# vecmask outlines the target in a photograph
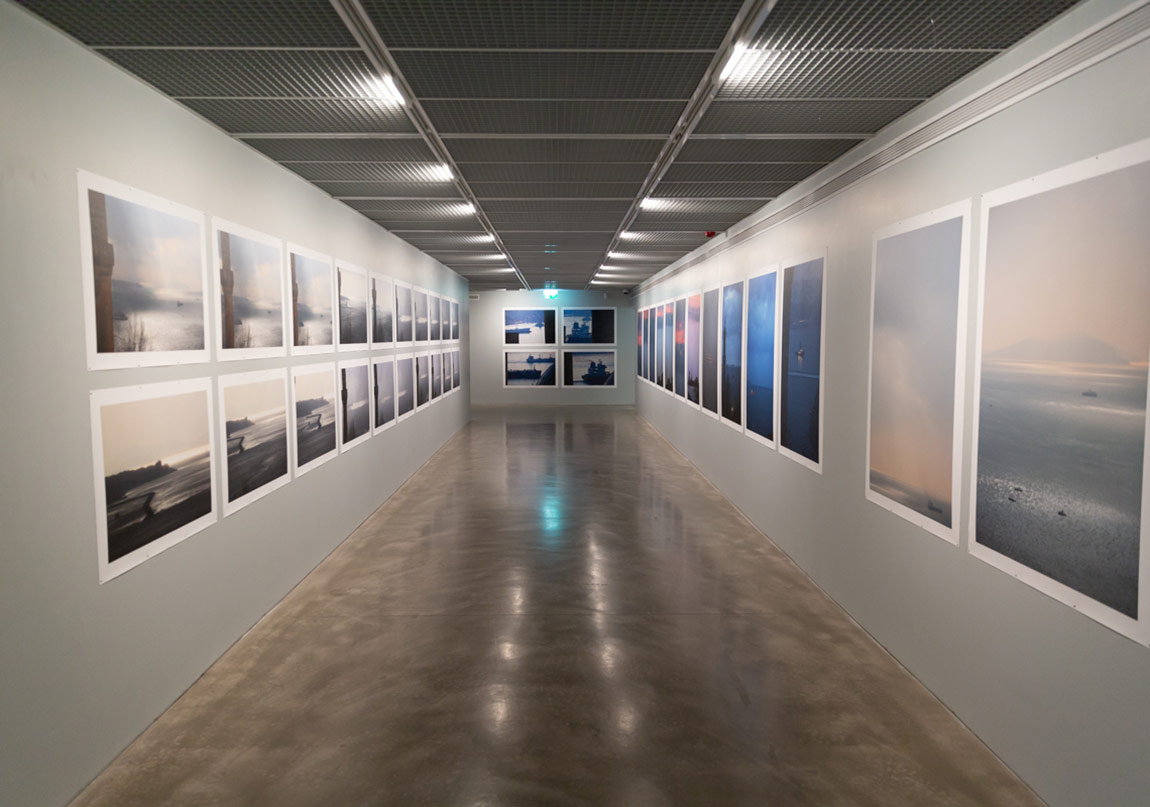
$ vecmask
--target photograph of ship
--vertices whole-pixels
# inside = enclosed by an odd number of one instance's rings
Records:
[[[669,391],[673,391],[674,373],[674,303],[665,303],[664,308],[664,338],[661,346],[664,375],[664,388]]]
[[[395,420],[396,414],[396,408],[394,374],[395,364],[392,358],[375,361],[373,365],[373,399],[375,403],[374,429],[380,430]]]
[[[449,341],[452,339],[451,332],[451,301],[444,296],[440,301],[441,341]]]
[[[325,364],[293,368],[293,398],[295,418],[295,434],[296,446],[295,457],[297,474],[305,472],[334,456],[337,451],[336,406],[337,393],[334,369],[332,365]]]
[[[429,306],[428,321],[429,341],[433,342],[437,342],[441,340],[440,311],[441,311],[440,298],[434,294],[429,294]]]
[[[430,357],[430,368],[431,372],[430,387],[430,398],[433,400],[437,399],[442,393],[443,382],[442,381],[442,353],[433,353]]]
[[[686,398],[692,403],[697,405],[700,401],[700,333],[702,298],[702,294],[694,294],[687,298],[686,365]]]
[[[552,345],[556,343],[556,313],[554,309],[504,309],[505,336],[504,343],[508,345]]]
[[[978,425],[975,551],[985,548],[1071,590],[1045,590],[1102,620],[1113,617],[1090,600],[1132,620],[1138,618],[1140,549],[1146,530],[1141,523],[1150,327],[1150,164],[1146,147],[1137,145],[984,196],[984,297]],[[1040,586],[1034,575],[1021,578]]]
[[[252,237],[236,232],[239,228],[221,223],[216,229],[216,259],[215,274],[219,296],[219,346],[221,359],[254,357],[258,355],[275,355],[284,353],[283,266],[282,250],[278,241],[264,236]]]
[[[415,402],[414,385],[414,372],[413,365],[415,360],[410,356],[396,358],[396,366],[395,371],[397,418],[405,416],[413,411]]]
[[[720,385],[722,414],[723,418],[735,424],[742,424],[742,369],[743,309],[744,287],[742,281],[724,286],[722,294],[721,346],[722,356]]]
[[[305,352],[319,352],[324,348],[333,346],[333,334],[332,265],[328,259],[291,250],[290,255],[290,284],[292,292],[292,311],[293,345],[298,348],[315,348],[319,349]]]
[[[336,274],[338,310],[339,347],[366,348],[368,343],[368,277],[365,271],[343,264],[336,264]]]
[[[681,397],[685,397],[686,389],[686,298],[675,301],[674,352],[674,393]]]
[[[455,341],[459,340],[460,336],[459,302],[452,300],[450,305],[451,311],[450,317],[451,329],[451,339]]]
[[[392,280],[388,277],[372,273],[370,277],[371,287],[371,342],[372,346],[390,345],[394,340],[394,327],[393,318],[394,296]]]
[[[415,374],[416,404],[418,408],[427,405],[430,400],[430,355],[425,353],[415,356]]]
[[[169,536],[168,546],[215,520],[211,458],[211,416],[209,406],[210,380],[196,380],[92,392],[93,416],[93,435],[96,440],[97,478],[103,477],[103,509],[99,531],[102,541],[101,580],[109,579],[142,561],[147,553],[140,551]]]
[[[719,415],[719,389],[718,385],[719,349],[718,334],[719,304],[720,292],[718,288],[703,292],[702,329],[702,407],[706,410]]]
[[[428,294],[425,290],[414,289],[412,293],[413,303],[414,341],[427,343],[429,337]]]
[[[89,351],[95,366],[102,368],[154,364],[160,357],[144,358],[139,356],[113,359],[110,354],[134,354],[205,350],[205,259],[202,215],[106,180],[81,174],[81,181],[86,183],[81,202],[87,206],[87,221],[90,231],[90,256],[85,249],[88,304],[94,320],[94,351]]]
[[[654,307],[655,327],[655,362],[654,383],[661,388],[664,386],[664,361],[663,357],[664,327],[664,308],[662,304]]]
[[[771,272],[751,279],[747,282],[746,410],[747,430],[773,443],[774,437],[774,393],[777,272]]]
[[[453,359],[452,364],[453,388],[459,389],[461,385],[460,350],[456,350],[452,352]]]
[[[933,533],[956,542],[952,509],[957,496],[955,458],[956,363],[964,228],[962,213],[944,220],[881,237],[875,243],[870,395],[868,498],[882,497],[947,529],[930,529]]]
[[[563,386],[584,387],[615,387],[615,350],[609,351],[563,351]]]
[[[395,311],[396,333],[396,342],[400,344],[410,344],[413,340],[413,302],[412,289],[408,286],[396,282],[395,287],[395,294],[396,304]]]
[[[615,344],[616,313],[614,308],[564,308],[562,312],[563,344]]]
[[[229,514],[249,502],[289,481],[287,373],[284,369],[220,376],[220,399],[226,449],[224,476],[226,496],[225,514]]]
[[[819,258],[786,268],[783,273],[780,385],[780,446],[818,466],[821,460],[820,445],[820,401],[823,281],[823,259]]]
[[[557,386],[556,371],[556,351],[544,351],[505,351],[504,386],[544,386],[553,387]]]
[[[341,418],[341,447],[346,449],[370,436],[372,425],[372,413],[370,401],[370,385],[368,361],[364,360],[341,363],[339,369]]]

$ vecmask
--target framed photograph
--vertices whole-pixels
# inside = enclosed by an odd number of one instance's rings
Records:
[[[654,307],[654,375],[653,382],[660,390],[665,387],[664,341],[665,323],[665,310],[663,304],[659,304]]]
[[[369,276],[370,288],[370,308],[371,312],[370,331],[370,344],[372,348],[391,347],[395,344],[395,328],[394,318],[395,296],[392,278],[372,272]]]
[[[742,399],[743,377],[743,330],[745,299],[745,284],[742,280],[722,286],[722,317],[720,327],[721,366],[720,373],[720,400],[722,421],[742,431],[743,423],[743,404]]]
[[[720,363],[719,344],[720,299],[721,287],[715,286],[703,292],[701,333],[702,331],[702,385],[702,410],[719,419],[719,367]]]
[[[615,376],[616,350],[565,350],[563,354],[563,375],[562,386],[582,388],[612,388],[616,386]]]
[[[292,409],[294,413],[294,446],[295,476],[300,476],[334,458],[338,453],[338,408],[339,389],[335,364],[323,363],[292,367]]]
[[[674,389],[674,348],[675,306],[673,301],[664,304],[664,322],[663,343],[661,348],[664,372],[664,380],[663,387],[666,392],[673,395]]]
[[[637,320],[636,365],[636,375],[638,379],[643,379],[644,375],[644,357],[645,353],[644,340],[644,310],[637,311],[636,322]]]
[[[702,295],[700,291],[686,297],[686,401],[698,408],[701,400],[701,329]]]
[[[414,339],[414,304],[412,287],[408,284],[398,280],[394,280],[395,294],[396,303],[395,307],[396,347],[409,347],[413,345]]]
[[[438,344],[441,340],[442,335],[441,328],[441,299],[438,294],[429,291],[428,296],[428,317],[429,343]]]
[[[454,351],[443,351],[443,393],[445,396],[454,391],[454,382],[452,366]]]
[[[369,347],[369,322],[368,317],[369,279],[367,270],[342,261],[336,261],[336,275],[338,310],[338,347],[339,351],[364,350]]]
[[[825,287],[824,276],[825,254],[786,262],[782,271],[780,343],[780,402],[778,440],[780,453],[821,474],[823,407],[824,384],[822,376],[824,335]]]
[[[431,379],[430,397],[433,402],[443,394],[443,365],[441,352],[435,352],[430,355]]]
[[[422,409],[430,403],[430,386],[431,362],[429,352],[415,354],[415,377],[416,409]]]
[[[441,342],[450,342],[453,338],[451,334],[451,307],[452,303],[450,299],[446,297],[440,297]]]
[[[616,338],[616,309],[612,307],[587,307],[583,308],[562,308],[562,344],[566,346],[591,345],[614,345]]]
[[[312,355],[332,352],[335,348],[334,314],[335,310],[334,270],[331,258],[320,253],[289,244],[289,286],[291,293],[291,318],[292,346],[291,351],[293,355]]]
[[[460,306],[458,301],[452,299],[450,316],[451,336],[452,341],[459,341],[460,337]]]
[[[412,291],[414,318],[414,339],[415,343],[427,344],[430,338],[429,333],[429,296],[426,289],[415,287]]]
[[[972,498],[970,553],[1140,644],[1150,642],[1150,600],[1144,584],[1150,571],[1147,506],[1150,496],[1150,462],[1147,458],[1147,370],[1150,357],[1150,139],[984,194],[981,205],[980,306],[975,382],[975,489]]]
[[[393,357],[389,357],[374,360],[372,364],[372,383],[373,387],[372,398],[374,405],[373,434],[377,434],[395,423],[396,415],[395,362]]]
[[[644,367],[645,371],[645,379],[648,383],[655,384],[655,370],[657,350],[657,341],[655,332],[656,320],[654,308],[648,308],[644,313],[646,354]]]
[[[750,278],[747,282],[747,302],[745,356],[744,365],[746,369],[744,396],[746,419],[746,435],[770,447],[775,448],[776,411],[775,406],[776,372],[778,361],[777,321],[779,312],[776,302],[778,286],[778,267],[771,267],[769,271]]]
[[[368,358],[340,362],[338,366],[339,394],[340,451],[346,451],[368,439],[372,435],[373,419],[373,411],[371,401],[371,390],[373,383]]]
[[[960,500],[968,275],[971,202],[964,201],[886,227],[875,232],[872,249],[871,325],[869,364],[868,433],[865,493],[867,499],[952,544],[958,545],[957,505]]]
[[[95,370],[203,362],[209,360],[205,304],[208,292],[208,263],[205,247],[205,218],[204,213],[84,171],[78,171],[82,281],[89,370]]]
[[[221,375],[218,380],[221,445],[224,449],[225,462],[220,463],[224,495],[223,510],[225,517],[290,482],[290,470],[288,419],[289,386],[287,369],[275,369],[243,373]]]
[[[284,296],[284,259],[282,242],[278,239],[221,219],[212,218],[214,258],[212,276],[215,290],[216,334],[217,357],[222,361],[283,356],[287,354]]]
[[[556,312],[555,308],[509,309],[504,308],[503,312],[504,320],[504,344],[509,346],[520,345],[556,345]]]
[[[98,390],[90,392],[97,523],[99,581],[105,583],[217,521],[215,493],[214,432],[211,379],[198,379]]]
[[[452,351],[452,376],[453,374],[452,385],[453,389],[457,390],[461,388],[461,371],[460,360],[461,354],[460,350],[457,349]]]
[[[503,387],[557,387],[556,369],[557,353],[553,348],[542,350],[504,350],[504,372]]]
[[[415,412],[415,382],[414,357],[411,353],[395,356],[396,412],[396,421],[401,421]]]
[[[685,399],[686,395],[686,297],[676,299],[674,306],[675,313],[674,320],[675,324],[673,341],[674,345],[673,361],[674,367],[674,395]]]

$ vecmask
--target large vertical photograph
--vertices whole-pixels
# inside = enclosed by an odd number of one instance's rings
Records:
[[[218,383],[222,444],[225,448],[225,461],[221,463],[225,516],[233,513],[290,481],[288,421],[288,377],[286,368],[220,376]]]
[[[401,420],[413,413],[415,408],[414,358],[409,354],[396,357],[395,375],[396,393],[396,414],[397,420]]]
[[[452,367],[454,352],[449,350],[442,353],[443,371],[443,392],[445,396],[454,390],[454,377]]]
[[[453,386],[454,389],[459,389],[461,386],[461,373],[460,358],[461,354],[459,350],[455,350],[452,352],[453,358],[452,364]]]
[[[370,298],[369,302],[371,314],[370,329],[370,343],[372,347],[390,347],[395,343],[394,322],[394,299],[393,282],[389,277],[371,272],[370,277]]]
[[[776,304],[778,272],[772,271],[749,279],[747,286],[746,382],[745,387],[746,425],[748,435],[758,438],[767,443],[774,445],[774,402],[776,355]]]
[[[441,305],[439,296],[434,293],[428,293],[428,328],[429,334],[428,338],[431,343],[438,343],[441,339]]]
[[[615,344],[616,312],[615,308],[566,308],[562,309],[562,332],[564,345],[587,345],[592,344],[611,345]]]
[[[338,452],[337,402],[339,397],[335,364],[317,364],[292,367],[292,405],[294,414],[295,472],[297,476],[307,472],[335,457]]]
[[[396,342],[397,346],[411,346],[414,339],[413,293],[411,287],[407,284],[395,280],[395,310]]]
[[[293,354],[311,354],[331,352],[335,346],[334,272],[331,258],[289,244],[289,286],[291,295],[290,320]]]
[[[451,336],[452,341],[458,341],[460,338],[460,306],[458,301],[452,300],[450,308],[451,308],[450,314]]]
[[[703,295],[702,328],[702,354],[701,365],[702,407],[704,411],[719,416],[719,383],[718,379],[719,359],[719,333],[718,329],[720,304],[720,289],[716,288],[705,291]]]
[[[430,403],[430,354],[424,353],[415,355],[415,379],[416,407],[421,408]]]
[[[664,327],[663,342],[661,347],[664,377],[663,387],[668,392],[673,392],[675,370],[674,365],[674,339],[675,317],[675,306],[673,302],[669,302],[664,305]]]
[[[782,452],[815,470],[821,470],[821,427],[823,306],[824,300],[824,259],[820,257],[786,267],[783,271],[781,305],[782,322],[780,336],[780,403],[779,444]]]
[[[417,287],[412,290],[413,310],[414,342],[419,343],[427,343],[429,339],[429,313],[428,309],[429,301],[427,291]]]
[[[377,434],[394,423],[396,418],[395,362],[393,358],[389,357],[384,359],[375,360],[372,366],[372,374],[374,410],[373,431]]]
[[[686,301],[686,346],[685,368],[686,378],[686,397],[689,402],[697,406],[700,402],[700,396],[701,324],[702,294],[694,294],[689,296]]]
[[[686,347],[686,314],[687,310],[686,297],[675,301],[674,352],[674,393],[681,397],[686,397],[686,362],[687,358]]]
[[[655,371],[656,339],[655,341],[655,317],[653,309],[648,308],[644,313],[646,354],[644,363],[645,377],[648,382],[654,383]]]
[[[961,451],[962,351],[965,329],[965,297],[967,253],[965,243],[970,206],[967,201],[876,232],[873,251],[872,313],[867,481],[866,498],[953,543],[959,542],[954,513],[959,494]]]
[[[636,362],[637,377],[644,378],[644,355],[645,351],[644,344],[645,311],[640,311],[636,319],[637,321],[637,341],[636,345],[637,353],[637,364]]]
[[[570,350],[563,352],[563,368],[562,385],[566,387],[615,388],[615,376],[616,351],[612,350],[602,351]]]
[[[743,347],[744,282],[725,285],[722,290],[722,315],[720,327],[721,363],[720,386],[721,417],[730,424],[741,427],[743,418],[742,407],[743,363],[742,351]]]
[[[451,329],[451,300],[446,297],[440,297],[441,341],[448,342],[452,340]]]
[[[338,345],[340,350],[365,350],[369,344],[369,323],[368,316],[369,284],[368,271],[343,262],[336,261],[336,274],[338,309]]]
[[[282,243],[277,239],[219,219],[213,219],[214,261],[212,275],[215,283],[218,324],[216,345],[219,359],[230,360],[280,356],[286,354],[284,318],[284,264]]]
[[[437,352],[430,355],[431,362],[430,367],[431,376],[430,383],[430,399],[433,401],[437,399],[442,395],[443,387],[443,376],[442,353]]]
[[[550,309],[504,309],[504,345],[556,345],[556,310]]]
[[[368,359],[340,362],[338,367],[339,397],[340,449],[345,451],[363,442],[371,436],[373,416],[371,401],[371,391],[372,381]]]
[[[664,308],[661,304],[654,307],[655,326],[654,331],[654,348],[655,352],[654,361],[654,382],[658,388],[664,388],[664,370],[663,353],[664,331]]]
[[[555,350],[532,350],[528,351],[506,350],[504,354],[504,387],[554,387],[558,385],[556,371],[557,354]]]
[[[207,263],[203,213],[80,170],[78,174],[81,212],[82,285],[85,293],[85,319],[88,335],[88,369],[107,369],[207,361],[208,355],[206,336]]]
[[[1150,140],[984,195],[980,367],[976,435],[977,471],[973,553],[1118,631],[1144,642],[1148,640],[1139,575],[1149,531],[1145,523],[1148,360],[1150,349]]]
[[[212,443],[213,421],[210,378],[199,379],[93,391],[91,395],[93,454],[96,488],[99,581],[103,584],[216,521]]]

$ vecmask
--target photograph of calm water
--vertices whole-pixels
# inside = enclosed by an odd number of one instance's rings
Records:
[[[420,290],[412,291],[413,307],[414,338],[416,342],[428,342],[429,335],[428,292]]]
[[[421,407],[429,403],[430,399],[430,357],[427,353],[415,356],[415,380],[416,402],[417,407]]]
[[[453,300],[451,303],[451,339],[457,341],[460,337],[460,322],[459,303]]]
[[[777,272],[773,272],[750,279],[747,284],[747,352],[746,401],[747,430],[768,440],[774,440],[774,381],[775,369]]]
[[[216,267],[220,283],[220,347],[224,350],[284,347],[282,251],[274,245],[221,230],[217,233],[220,265]]]
[[[222,387],[226,439],[228,500],[232,502],[288,475],[288,435],[286,390],[283,376]]]
[[[700,403],[700,335],[702,295],[696,294],[687,298],[686,364],[686,396],[689,401],[696,404]]]
[[[300,468],[337,450],[336,405],[337,392],[331,366],[326,364],[317,372],[309,372],[298,374],[293,378],[295,403],[296,467]]]
[[[675,301],[674,354],[674,393],[681,397],[685,397],[686,389],[686,299]]]
[[[646,311],[638,313],[637,320],[637,362],[636,366],[637,370],[637,376],[641,378],[644,377],[644,356],[645,352],[644,345],[644,334]]]
[[[663,387],[669,391],[673,391],[674,371],[674,303],[665,303],[664,308],[664,323],[663,340],[660,348],[663,367]]]
[[[504,344],[509,345],[539,345],[556,343],[556,317],[554,309],[506,309],[504,313]]]
[[[783,270],[782,304],[780,418],[780,445],[815,463],[820,462],[820,404],[823,259],[819,258]]]
[[[648,309],[645,313],[644,317],[646,329],[645,338],[647,353],[645,363],[645,376],[647,380],[653,382],[655,378],[656,350],[655,321],[655,315],[653,309]]]
[[[371,340],[373,345],[384,345],[394,342],[394,331],[393,312],[394,296],[392,280],[384,276],[372,274],[370,278],[371,286],[371,327],[372,333]]]
[[[741,399],[742,369],[743,309],[744,286],[742,282],[724,286],[722,294],[721,349],[722,349],[721,386],[722,417],[736,424],[742,424],[742,404]]]
[[[397,417],[405,415],[413,411],[415,403],[414,384],[414,361],[412,357],[396,358],[396,366],[395,370]]]
[[[369,372],[368,364],[364,363],[341,367],[339,371],[341,389],[340,393],[342,410],[341,415],[342,435],[341,444],[345,445],[370,433],[372,422],[372,415],[370,403]]]
[[[430,397],[433,401],[441,395],[443,390],[442,368],[442,354],[436,353],[430,356],[431,362]]]
[[[336,265],[339,312],[339,324],[340,344],[366,346],[368,341],[368,279],[366,274],[341,266]]]
[[[460,350],[456,350],[452,352],[453,359],[452,364],[453,388],[458,389],[461,385]]]
[[[428,337],[429,341],[437,342],[441,340],[441,323],[440,312],[441,314],[440,300],[436,295],[429,295],[428,302]]]
[[[396,409],[394,375],[394,360],[389,359],[374,362],[373,373],[375,411],[374,428],[381,428],[395,419],[396,415]]]
[[[449,341],[452,339],[451,332],[451,301],[446,298],[441,298],[440,303],[441,337],[441,341]]]
[[[411,288],[395,284],[395,291],[396,305],[395,309],[396,341],[402,343],[412,343],[414,334],[413,323],[413,297]]]
[[[719,356],[718,328],[720,291],[716,288],[703,293],[702,334],[702,407],[715,414],[719,414],[719,389],[718,378]]]
[[[655,327],[654,331],[655,335],[655,364],[654,381],[657,386],[664,387],[664,361],[663,357],[664,327],[664,307],[660,305],[654,308]]]
[[[989,207],[985,268],[975,541],[1132,619],[1137,619],[1148,364],[1150,354],[1150,163],[1146,162]]]
[[[564,369],[563,386],[584,387],[615,387],[615,351],[565,351],[563,355]]]
[[[611,308],[586,308],[582,309],[566,308],[562,310],[563,344],[579,345],[584,344],[615,344],[615,310]]]
[[[293,317],[294,345],[298,347],[313,346],[330,346],[334,344],[334,325],[332,305],[332,267],[328,261],[306,256],[294,252],[290,254],[291,276],[290,281],[294,289],[295,305]]]
[[[540,386],[553,387],[557,386],[556,367],[556,351],[506,351],[504,355],[505,360],[504,377],[505,386]]]

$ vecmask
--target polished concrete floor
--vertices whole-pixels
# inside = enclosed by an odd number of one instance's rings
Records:
[[[630,408],[475,410],[475,419],[135,742],[74,802],[78,805],[237,805],[365,807],[369,805],[707,805],[931,807],[1040,804],[1037,798],[946,709],[861,630]]]

